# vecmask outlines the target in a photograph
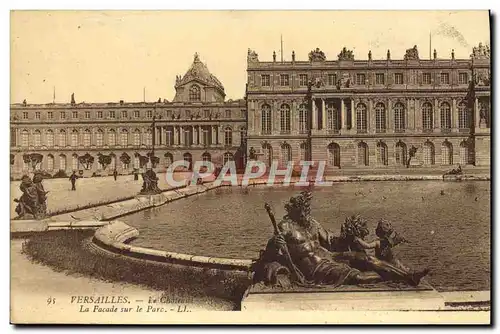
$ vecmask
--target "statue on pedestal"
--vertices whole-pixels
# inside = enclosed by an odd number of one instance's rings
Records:
[[[43,178],[41,173],[36,173],[32,180],[26,175],[22,176],[20,189],[23,193],[19,199],[14,199],[14,202],[18,203],[15,211],[19,215],[13,219],[17,220],[22,219],[36,219],[38,220],[46,218],[47,214],[47,193],[44,189],[42,182]]]
[[[159,194],[162,192],[160,188],[159,190],[158,183],[159,180],[155,173],[151,167],[147,167],[147,169],[142,175],[143,180],[143,184],[142,188],[140,192],[141,195],[150,195]]]

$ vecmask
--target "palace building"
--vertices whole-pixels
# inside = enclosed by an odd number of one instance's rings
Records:
[[[439,58],[435,49],[432,59],[420,59],[416,45],[398,59],[393,59],[389,50],[385,59],[373,59],[370,51],[365,60],[356,60],[353,52],[344,48],[333,61],[326,58],[325,53],[318,49],[311,51],[307,61],[296,60],[294,51],[290,61],[277,61],[275,52],[272,61],[260,61],[256,52],[248,49],[247,66],[248,81],[246,94],[248,114],[247,149],[256,152],[256,158],[268,164],[277,159],[283,165],[290,161],[296,162],[301,160],[326,161],[328,170],[343,168],[393,168],[405,165],[435,167],[457,164],[483,166],[490,165],[490,49],[480,44],[473,52],[470,59],[455,59],[453,50],[447,58]]]
[[[188,161],[207,160],[220,165],[229,160],[234,160],[241,166],[244,162],[245,151],[244,140],[246,133],[246,104],[244,100],[225,101],[224,87],[195,54],[193,63],[184,76],[177,76],[175,84],[176,94],[172,102],[164,101],[153,103],[130,103],[123,101],[112,103],[76,103],[72,95],[71,103],[63,104],[32,104],[24,103],[11,105],[11,172],[15,178],[33,168],[46,171],[53,174],[59,170],[63,170],[67,172],[85,170],[92,173],[109,174],[116,168],[119,173],[126,174],[144,167],[152,150],[153,136],[155,141],[156,170],[162,171],[174,161],[183,159]],[[155,120],[153,129],[153,115]]]

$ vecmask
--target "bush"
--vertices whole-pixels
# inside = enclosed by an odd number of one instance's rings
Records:
[[[64,170],[59,170],[59,171],[55,173],[52,177],[53,178],[68,178],[68,176]]]

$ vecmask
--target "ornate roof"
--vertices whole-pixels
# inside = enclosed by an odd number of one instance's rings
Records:
[[[209,86],[214,86],[218,88],[224,92],[224,88],[221,82],[212,74],[210,72],[207,67],[199,58],[198,54],[195,53],[193,62],[191,66],[182,78],[178,75],[176,82],[176,87],[183,85],[193,80],[197,80]]]

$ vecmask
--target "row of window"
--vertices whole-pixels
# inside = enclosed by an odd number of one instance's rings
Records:
[[[367,77],[365,73],[357,73],[355,77],[355,85],[367,85]],[[386,85],[386,73],[375,73],[375,85]],[[279,81],[279,86],[290,86],[290,74],[280,74]],[[440,84],[446,85],[450,85],[450,73],[440,73],[438,77]],[[271,87],[271,77],[268,73],[261,75],[261,86],[266,87]],[[336,86],[338,82],[337,74],[327,74],[327,86]],[[404,84],[405,82],[403,73],[394,73],[393,76],[394,80],[394,84]],[[461,72],[458,79],[459,84],[468,84],[469,78],[469,73]],[[432,73],[422,73],[422,84],[432,84]],[[307,87],[308,79],[308,74],[299,74],[299,86]]]
[[[181,143],[186,145],[201,144],[209,145],[214,144],[216,139],[210,126],[202,126],[200,134],[192,131],[191,127],[187,127],[177,134],[177,138],[175,138],[175,132],[173,127],[167,127],[164,133],[160,132],[155,139],[156,144],[171,146]],[[141,143],[141,131],[137,128],[132,134],[132,145],[136,146],[145,145],[152,145],[152,135],[151,128],[147,130],[143,137],[143,141]],[[233,130],[229,127],[224,128],[224,144],[230,147],[233,143]],[[117,145],[117,133],[113,128],[107,131],[107,145],[112,146]],[[82,135],[82,142],[83,146],[87,147],[91,146],[92,133],[89,129],[85,129]],[[129,132],[124,128],[119,135],[119,142],[121,146],[129,146]],[[75,147],[80,145],[79,134],[78,130],[74,129],[70,134],[70,142],[71,146]],[[45,138],[47,147],[53,147],[55,142],[55,136],[53,130],[47,130]],[[99,128],[95,134],[95,140],[96,146],[101,147],[104,143],[104,131]],[[65,147],[67,144],[67,135],[65,130],[60,130],[58,134],[58,146]],[[42,138],[40,130],[35,130],[33,134],[33,146],[37,147],[42,146]],[[21,147],[29,147],[29,133],[26,129],[21,132]],[[241,139],[246,137],[246,128],[239,128]],[[16,146],[14,141],[11,145]]]
[[[220,113],[214,113],[209,110],[205,110],[201,113],[197,112],[191,112],[191,110],[185,110],[183,114],[183,118],[194,119],[204,118],[206,119],[217,118],[221,117]],[[171,110],[167,110],[165,115],[167,119],[179,119],[181,116],[181,112],[175,113]],[[110,109],[107,113],[107,118],[116,119],[116,111]],[[224,118],[229,118],[233,117],[233,110],[224,110]],[[104,111],[97,111],[95,115],[97,119],[104,119]],[[67,115],[67,111],[59,111],[59,119],[66,119]],[[76,111],[72,111],[71,115],[73,119],[78,119],[81,112]],[[84,111],[83,113],[85,119],[91,119],[91,111]],[[128,118],[129,112],[124,110],[125,111],[121,111],[121,118],[124,119]],[[137,110],[133,112],[133,117],[137,119],[141,117],[141,112]],[[54,111],[47,111],[47,119],[54,119]],[[41,120],[41,112],[37,111],[34,115],[35,120]],[[153,111],[149,110],[146,113],[146,118],[153,118]],[[26,111],[22,113],[22,119],[29,119],[29,113]],[[246,110],[240,110],[240,118],[246,118]],[[163,118],[163,112],[158,115]]]
[[[327,146],[327,165],[333,167],[341,167],[341,151],[340,146],[336,143],[332,143]],[[370,166],[370,161],[369,147],[366,142],[360,142],[357,146],[357,166]],[[423,165],[435,165],[435,148],[432,142],[428,141],[423,144],[423,149],[421,155]],[[396,165],[406,166],[409,156],[406,144],[400,141],[396,145],[394,155]],[[444,141],[441,146],[441,165],[450,165],[454,164],[453,157],[453,146],[449,141]],[[380,166],[386,166],[389,164],[387,143],[379,142],[376,146],[376,163]],[[466,141],[461,141],[459,149],[459,164],[471,164],[473,159],[472,150]],[[292,161],[292,150],[290,144],[284,144],[280,146],[279,157],[279,162],[281,166],[285,166]],[[270,144],[264,144],[262,148],[265,163],[269,166],[273,163],[273,149]],[[298,160],[308,160],[308,153],[307,144],[303,143],[300,146]],[[349,154],[348,161],[352,155]]]
[[[326,129],[332,132],[337,132],[342,128],[341,119],[341,112],[335,103],[331,102],[326,104]],[[407,118],[404,104],[399,102],[393,105],[394,125],[394,131],[404,131],[407,126]],[[285,134],[291,132],[291,112],[289,104],[281,104],[279,111],[279,128],[281,133]],[[355,127],[358,132],[362,133],[367,131],[368,123],[368,119],[367,106],[363,103],[359,103],[356,107],[356,122]],[[376,132],[385,132],[387,128],[387,118],[386,107],[382,102],[375,105],[375,122]],[[432,103],[426,102],[421,106],[422,114],[422,126],[424,131],[431,131],[434,127],[434,115]],[[272,134],[272,115],[270,105],[264,104],[261,109],[261,134]],[[452,129],[452,117],[450,104],[446,102],[442,102],[439,107],[440,113],[440,129]],[[469,110],[464,102],[458,103],[458,125],[459,129],[470,129],[470,119]],[[307,133],[309,126],[307,105],[302,104],[298,106],[299,118],[299,133]],[[348,116],[348,120],[352,119]]]

